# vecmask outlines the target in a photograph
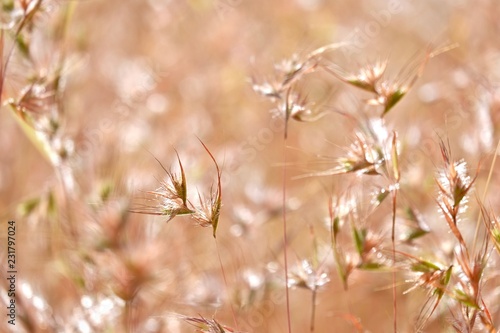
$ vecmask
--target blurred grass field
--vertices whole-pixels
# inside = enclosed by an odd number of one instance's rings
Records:
[[[403,216],[406,206],[418,207],[431,232],[409,244],[401,244],[401,251],[456,266],[456,243],[436,203],[439,191],[435,179],[442,164],[440,139],[448,145],[454,160],[465,159],[472,179],[477,169],[477,179],[459,225],[468,245],[472,243],[482,203],[493,219],[498,213],[500,182],[497,165],[492,165],[500,130],[500,7],[495,0],[465,1],[344,1],[156,0],[60,1],[19,0],[2,2],[3,81],[0,120],[0,222],[2,275],[5,276],[7,221],[17,221],[17,320],[15,328],[2,318],[0,332],[194,332],[197,324],[200,332],[222,332],[186,318],[216,319],[229,332],[288,332],[283,254],[287,246],[289,272],[306,260],[316,260],[330,282],[319,288],[315,301],[315,332],[392,332],[393,323],[393,294],[396,290],[398,332],[416,332],[418,317],[432,289],[418,288],[407,293],[415,275],[403,267],[407,258],[376,271],[354,269],[346,290],[336,269],[329,226],[329,197],[339,199],[381,243],[381,257],[390,246],[392,208],[389,199],[373,210],[373,191],[388,185],[384,181],[357,174],[300,178],[304,174],[330,169],[351,145],[357,125],[352,119],[372,118],[363,106],[370,95],[322,71],[306,77],[297,86],[323,116],[315,122],[288,121],[286,176],[288,244],[284,246],[282,216],[284,122],[269,112],[275,105],[251,89],[253,84],[275,80],[275,65],[286,59],[301,58],[326,44],[344,43],[326,56],[328,61],[350,73],[379,60],[387,59],[386,77],[399,79],[401,69],[425,56],[429,46],[454,46],[426,63],[421,75],[401,101],[384,117],[385,125],[398,132],[402,189],[395,223],[401,235],[408,222]],[[130,213],[141,201],[154,206],[147,196],[167,176],[159,164],[179,172],[176,150],[185,169],[190,200],[197,202],[197,191],[205,195],[217,180],[216,168],[198,138],[208,147],[222,170],[222,209],[215,243],[211,230],[197,227],[188,216],[178,216],[166,223],[167,217]],[[488,260],[481,283],[484,300],[497,331],[500,327],[499,253],[492,238],[487,245]],[[293,332],[310,332],[312,304],[309,288],[290,288],[290,310]],[[421,332],[454,332],[456,299],[447,293]],[[488,332],[479,320],[462,332]],[[8,305],[6,280],[2,279],[0,300]],[[356,252],[352,244],[344,247],[345,255]],[[481,223],[481,241],[490,238]],[[339,239],[349,245],[349,231]],[[396,289],[391,273],[397,267]]]

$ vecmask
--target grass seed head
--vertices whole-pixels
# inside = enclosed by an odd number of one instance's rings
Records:
[[[313,264],[308,260],[303,260],[295,266],[289,273],[287,281],[288,286],[291,288],[295,287],[308,289],[313,291],[327,284],[330,280],[327,272],[324,267],[320,266],[319,268],[315,269]]]

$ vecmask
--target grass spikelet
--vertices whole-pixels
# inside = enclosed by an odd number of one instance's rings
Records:
[[[204,226],[208,225],[212,226],[213,230],[213,237],[216,238],[216,234],[219,222],[221,208],[222,206],[222,192],[221,177],[222,175],[217,162],[212,154],[205,144],[199,139],[200,142],[212,160],[215,166],[217,174],[217,183],[215,191],[212,186],[210,190],[210,197],[208,202],[204,202],[200,195],[199,197],[201,209],[197,209],[196,213],[192,216],[200,225]]]

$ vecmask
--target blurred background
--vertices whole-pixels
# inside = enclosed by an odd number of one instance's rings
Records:
[[[435,169],[441,162],[438,138],[448,141],[455,159],[465,158],[473,175],[478,165],[477,196],[482,195],[499,135],[500,109],[500,7],[495,0],[463,1],[341,1],[301,0],[289,1],[209,0],[172,1],[168,0],[44,1],[23,38],[29,49],[23,56],[21,41],[14,47],[11,27],[22,21],[3,5],[5,75],[0,116],[0,196],[1,236],[5,240],[8,219],[17,221],[18,297],[18,324],[14,330],[2,319],[2,332],[194,332],[186,317],[214,319],[236,331],[231,309],[235,312],[238,329],[245,332],[286,332],[282,220],[283,163],[283,120],[272,117],[273,104],[252,90],[252,83],[272,80],[277,62],[303,56],[323,45],[342,42],[345,46],[328,53],[328,59],[350,74],[366,64],[387,58],[387,77],[399,78],[401,68],[423,57],[430,45],[459,45],[430,60],[408,95],[384,118],[401,140],[402,188],[406,190],[403,201],[418,207],[432,231],[417,246],[427,253],[452,251],[452,239],[435,205]],[[316,122],[289,122],[287,148],[288,259],[290,268],[309,272],[301,263],[305,260],[321,262],[325,283],[316,294],[315,332],[389,332],[393,325],[391,272],[354,270],[346,291],[333,263],[328,222],[328,197],[352,196],[365,223],[386,242],[390,237],[391,205],[385,203],[373,213],[369,209],[372,191],[381,184],[358,176],[293,178],[309,172],[330,169],[351,142],[355,125],[336,111],[358,115],[364,100],[371,96],[321,72],[306,79],[301,87],[309,101],[326,115]],[[193,201],[216,181],[216,169],[197,138],[206,144],[222,168],[223,204],[216,246],[210,229],[196,227],[188,217],[167,218],[127,212],[167,177],[155,158],[177,171],[176,149],[182,161]],[[398,324],[401,332],[414,332],[418,313],[429,298],[425,289],[408,292],[407,275],[398,273]],[[310,332],[312,291],[298,287],[289,290],[293,332]],[[426,332],[451,332],[450,316],[444,303],[428,323]],[[35,138],[24,129],[12,105],[29,110]],[[495,167],[487,193],[499,193],[499,175]],[[489,283],[491,296],[498,295],[498,273]],[[500,322],[499,304],[490,304],[497,326]],[[498,208],[499,197],[491,195],[485,205]],[[472,207],[469,214],[475,222],[479,209]],[[476,224],[462,226],[472,234]],[[45,149],[36,145],[37,140],[45,142]],[[226,275],[226,283],[220,269],[221,262]],[[2,244],[2,264],[6,261]]]

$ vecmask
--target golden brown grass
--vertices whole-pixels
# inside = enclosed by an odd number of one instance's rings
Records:
[[[493,1],[434,2],[430,1],[349,2],[305,1],[109,1],[3,0],[1,18],[0,207],[0,269],[6,278],[8,220],[16,220],[17,306],[16,327],[1,319],[1,332],[497,332],[500,328],[500,247],[498,152],[500,113],[500,46],[497,42],[499,6]],[[2,278],[0,304],[8,305],[8,280]]]

